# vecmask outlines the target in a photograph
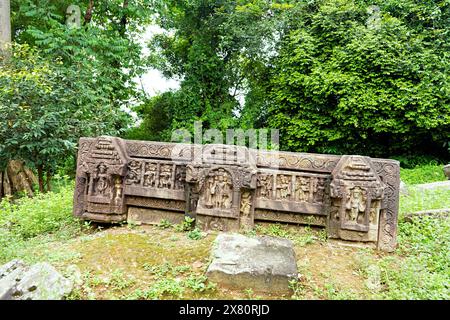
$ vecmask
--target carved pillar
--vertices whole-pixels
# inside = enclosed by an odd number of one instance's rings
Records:
[[[379,231],[381,227],[383,203],[386,186],[377,173],[370,158],[359,156],[343,156],[332,173],[332,180],[330,186],[330,199],[328,219],[328,232],[330,237],[346,240],[369,242],[379,242]]]
[[[135,177],[136,170],[139,170],[140,164],[135,163],[129,168],[129,161],[126,155],[122,141],[118,138],[106,137],[99,137],[94,142],[82,139],[80,140],[77,164],[77,175],[75,192],[74,197],[74,215],[78,216],[84,219],[88,219],[105,222],[121,222],[126,220],[127,212],[127,208],[124,199],[125,191],[125,178],[128,172],[133,172],[133,179],[139,179],[139,176]],[[127,180],[131,180],[129,175]]]

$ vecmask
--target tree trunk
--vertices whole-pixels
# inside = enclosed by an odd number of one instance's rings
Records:
[[[51,190],[51,172],[48,170],[46,173],[46,180],[47,192],[50,192]]]
[[[45,191],[44,184],[43,169],[41,165],[37,167],[38,173],[38,178],[39,192],[44,193]]]
[[[33,185],[37,183],[37,180],[33,172],[28,168],[24,166],[23,162],[17,160],[13,160],[8,163],[6,169],[2,172],[0,172],[0,198],[6,196],[11,196],[18,192],[23,192],[29,196],[33,196]]]

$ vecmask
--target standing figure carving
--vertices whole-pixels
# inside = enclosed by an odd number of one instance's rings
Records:
[[[349,210],[349,221],[353,221],[356,222],[358,221],[358,217],[360,213],[364,213],[366,208],[366,202],[365,191],[356,185],[354,188],[350,189],[350,193],[347,196],[346,209]]]
[[[172,170],[172,166],[170,165],[163,165],[162,167],[161,165],[160,180],[160,188],[170,189],[171,187]]]
[[[289,176],[285,175],[279,175],[277,181],[277,198],[280,199],[286,199],[290,196],[291,192],[291,181]]]
[[[310,193],[310,180],[304,177],[299,177],[296,181],[296,199],[301,202],[308,202]]]
[[[272,176],[270,175],[259,175],[258,178],[258,184],[259,196],[262,198],[268,199],[272,198]]]
[[[145,163],[144,172],[144,186],[156,187],[156,178],[157,168],[157,164],[153,163]]]
[[[109,180],[109,176],[107,173],[107,167],[104,163],[100,163],[98,167],[98,170],[96,176],[97,183],[96,186],[96,190],[98,194],[105,196],[106,191],[108,190],[110,185]]]

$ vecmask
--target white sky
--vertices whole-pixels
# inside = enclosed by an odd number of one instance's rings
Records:
[[[139,88],[143,87],[147,95],[151,97],[169,90],[172,89],[177,89],[179,86],[179,81],[172,79],[167,79],[163,76],[159,70],[154,69],[150,69],[147,73],[142,76],[141,79],[137,78],[135,80]],[[149,52],[146,43],[155,33],[162,33],[164,30],[155,25],[150,25],[146,30],[144,34],[142,35],[141,42],[144,48],[142,54],[147,56]]]

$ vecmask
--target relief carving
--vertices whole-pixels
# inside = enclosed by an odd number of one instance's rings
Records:
[[[259,174],[257,180],[258,191],[258,196],[262,198],[268,199],[272,199],[273,185],[273,175]]]
[[[278,175],[277,177],[276,192],[277,199],[281,199],[280,200],[289,198],[291,194],[291,177],[287,175]]]
[[[232,192],[233,190],[231,176],[228,172],[222,169],[213,172],[206,178],[206,182],[204,188],[202,202],[202,206],[206,208],[230,209],[232,204]]]
[[[169,212],[173,212],[173,218],[181,219],[184,213],[196,219],[196,223],[204,228],[225,231],[235,231],[241,228],[252,228],[255,220],[326,226],[329,237],[350,240],[376,242],[380,250],[393,251],[396,241],[398,210],[399,166],[397,161],[356,156],[319,155],[313,154],[253,150],[238,146],[214,145],[194,145],[139,141],[127,141],[112,137],[80,138],[78,155],[76,185],[74,197],[74,214],[83,219],[105,222],[116,222],[125,221],[129,213],[128,206],[133,207],[135,216],[144,221],[155,221]]]

